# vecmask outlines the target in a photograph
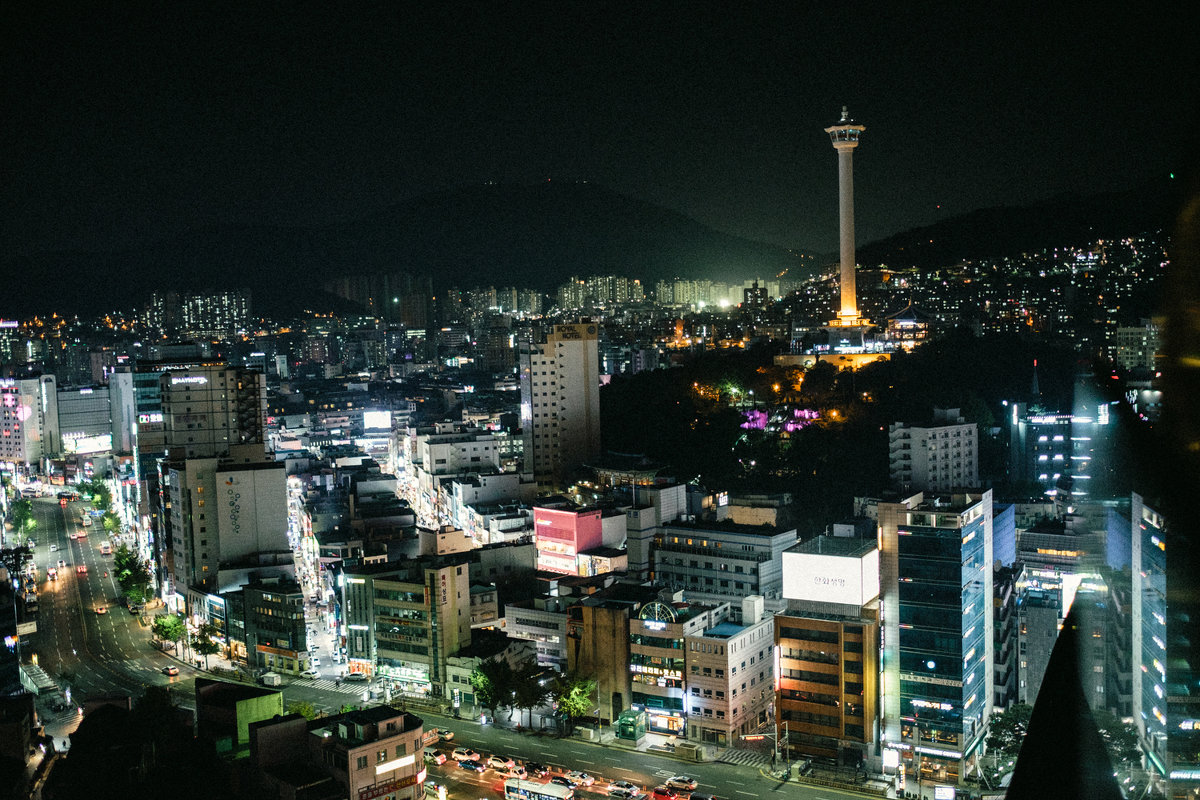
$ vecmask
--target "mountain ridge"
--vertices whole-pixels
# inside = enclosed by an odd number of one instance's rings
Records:
[[[152,291],[250,288],[256,310],[266,314],[340,306],[317,287],[336,276],[398,271],[435,277],[435,287],[514,286],[550,291],[573,275],[616,274],[641,279],[650,291],[656,281],[681,277],[731,282],[772,276],[785,270],[802,278],[834,263],[834,254],[804,259],[798,252],[720,232],[682,214],[582,180],[533,184],[487,184],[457,187],[401,201],[354,221],[326,226],[293,226],[240,223],[197,228],[122,252],[49,251],[0,259],[0,273],[9,276],[2,316],[127,310],[144,303]],[[1059,197],[1028,206],[977,210],[858,247],[858,263],[936,269],[969,258],[983,258],[1141,233],[1167,224],[1174,186],[1158,180],[1125,191],[1087,197]]]

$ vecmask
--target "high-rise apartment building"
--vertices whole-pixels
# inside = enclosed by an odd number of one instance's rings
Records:
[[[990,490],[985,493],[927,497],[920,493],[899,502],[878,504],[882,633],[881,694],[883,700],[884,746],[898,750],[908,773],[928,782],[956,783],[974,763],[985,736],[992,707],[994,673],[992,593],[992,498]]]
[[[599,457],[601,450],[600,440],[598,326],[590,321],[577,324],[555,325],[544,341],[522,345],[520,353],[521,419],[524,441],[524,471],[533,474],[538,483],[548,486],[561,486],[573,470]]]
[[[902,422],[893,423],[889,429],[889,471],[894,486],[903,492],[927,491],[944,492],[978,487],[978,432],[976,423],[967,423],[957,409],[935,409],[932,425],[908,425]]]
[[[44,458],[58,454],[60,443],[56,379],[53,374],[30,378],[0,378],[0,462],[24,468],[37,468]]]

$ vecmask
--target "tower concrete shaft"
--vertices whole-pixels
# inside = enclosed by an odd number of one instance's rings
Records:
[[[855,324],[859,317],[856,298],[854,205],[853,198],[853,150],[857,147],[860,134],[865,131],[865,126],[856,124],[849,118],[847,110],[844,106],[839,124],[825,129],[838,153],[839,171],[840,280],[840,303],[839,320],[846,324]]]

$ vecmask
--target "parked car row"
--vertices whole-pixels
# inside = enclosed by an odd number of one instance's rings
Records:
[[[457,763],[460,768],[480,773],[490,769],[497,771],[502,777],[541,778],[551,774],[550,768],[538,762],[519,763],[508,757],[493,753],[485,759],[478,751],[466,746],[457,746],[451,752],[448,759]],[[625,800],[635,800],[640,797],[649,800],[681,800],[689,795],[696,800],[715,800],[709,795],[693,794],[698,784],[697,778],[680,774],[671,777],[649,791],[643,787],[628,781],[618,780],[609,783],[606,790],[608,796]],[[549,782],[573,789],[591,787],[596,784],[596,777],[582,771],[572,770],[550,776]],[[425,750],[425,759],[438,765],[446,763],[446,755],[431,747]],[[450,735],[441,737],[442,742],[453,738],[453,733],[446,731]]]

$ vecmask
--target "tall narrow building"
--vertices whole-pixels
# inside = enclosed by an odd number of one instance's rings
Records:
[[[914,495],[900,502],[878,504],[882,634],[881,693],[884,709],[884,747],[898,750],[907,774],[927,785],[954,785],[971,770],[985,737],[993,700],[992,527],[992,496],[990,492],[944,496]]]
[[[532,474],[537,482],[549,488],[565,485],[572,470],[598,458],[601,452],[600,432],[598,326],[586,321],[578,324],[555,325],[544,341],[523,344],[520,354],[521,418],[524,443],[524,471]]]

